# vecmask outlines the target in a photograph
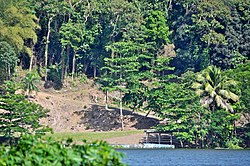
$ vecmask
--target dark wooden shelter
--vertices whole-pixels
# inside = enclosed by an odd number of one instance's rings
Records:
[[[158,131],[154,129],[149,129],[151,130],[146,130],[144,131],[145,135],[145,137],[143,139],[142,143],[147,143],[162,144],[166,144],[173,145],[173,134],[170,130],[169,132],[164,132]]]

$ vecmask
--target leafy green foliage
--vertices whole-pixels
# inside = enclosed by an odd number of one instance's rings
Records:
[[[133,110],[146,108],[150,111],[155,111],[162,118],[169,117],[169,122],[171,127],[178,129],[177,135],[180,140],[199,145],[218,146],[225,146],[225,139],[231,139],[231,130],[232,122],[239,117],[231,112],[245,114],[249,112],[249,63],[250,39],[249,41],[250,27],[249,16],[250,3],[246,0],[211,0],[207,1],[193,0],[142,0],[138,1],[124,0],[90,0],[86,1],[44,0],[0,0],[0,73],[1,81],[9,78],[14,70],[18,56],[21,67],[27,67],[30,59],[27,54],[31,56],[34,61],[30,61],[30,66],[37,63],[40,69],[45,67],[45,80],[53,80],[59,90],[66,75],[96,77],[102,85],[102,89],[108,97],[108,91],[120,90],[123,101]],[[207,105],[201,109],[196,95],[191,87],[195,81],[194,87],[201,96],[203,105]],[[223,72],[213,67],[206,68],[213,65],[227,71]],[[231,81],[227,78],[237,81],[237,86]],[[195,74],[189,71],[202,72]],[[176,77],[186,73],[180,78]],[[195,120],[200,118],[199,123]],[[194,80],[197,74],[198,79]],[[195,103],[192,108],[191,103]]]
[[[0,77],[3,78],[2,81],[6,79],[9,79],[11,73],[9,72],[13,72],[14,69],[17,64],[18,58],[16,53],[13,47],[10,46],[7,42],[3,41],[1,41],[0,44]]]
[[[31,45],[36,43],[37,41],[37,36],[35,30],[39,27],[36,22],[36,17],[28,1],[20,0],[21,1],[13,0],[1,0],[0,3],[0,19],[1,17],[0,26],[0,40],[3,40],[8,42],[11,46],[15,48],[16,53],[24,52],[30,55],[32,54],[32,50],[30,46],[30,42],[32,44]]]
[[[17,138],[24,134],[29,134],[29,133],[38,135],[44,133],[47,129],[39,123],[39,119],[45,117],[47,111],[42,108],[41,106],[26,100],[25,96],[18,94],[12,93],[15,91],[9,87],[7,88],[12,90],[3,93],[0,97],[0,108],[1,112],[0,117],[0,134],[4,136],[4,137],[8,139],[8,143],[11,144],[15,142],[15,138]]]
[[[176,66],[176,72],[184,72],[188,69],[199,71],[210,65],[214,65],[224,69],[232,68],[243,63],[248,58],[249,52],[248,48],[249,40],[245,37],[249,35],[249,22],[245,21],[247,17],[246,15],[249,11],[249,2],[244,0],[229,1],[223,0],[200,1],[196,0],[192,1],[187,0],[180,2],[176,0],[172,2],[168,12],[169,18],[170,30],[173,30],[172,36],[174,44],[176,48],[177,55],[175,60],[173,61],[173,65]]]
[[[222,108],[228,110],[233,113],[235,112],[230,104],[230,101],[236,102],[240,99],[237,95],[230,91],[229,87],[237,84],[234,82],[236,81],[228,79],[227,77],[223,75],[220,69],[215,67],[216,66],[209,66],[209,67],[202,72],[202,73],[197,75],[197,79],[195,83],[193,84],[193,88],[196,89],[196,93],[200,95],[202,97],[201,102],[204,106],[208,107],[214,114],[215,109],[218,108]]]
[[[38,90],[37,86],[35,84],[39,79],[38,74],[37,74],[33,72],[28,72],[30,73],[27,73],[25,77],[24,77],[22,81],[24,90],[27,91],[28,95],[32,95],[31,94],[33,91],[37,92]]]
[[[239,94],[240,100],[239,104],[237,105],[237,109],[241,111],[239,112],[243,112],[248,113],[249,111],[250,105],[249,101],[250,91],[250,64],[248,61],[247,63],[237,66],[237,68],[229,70],[224,72],[226,76],[238,82],[236,87],[234,87],[233,92]]]
[[[10,147],[4,146],[0,147],[0,165],[20,165],[24,166],[33,165],[41,166],[46,165],[62,165],[69,166],[86,165],[93,166],[97,165],[110,166],[119,166],[124,165],[121,161],[122,154],[116,151],[112,148],[105,142],[94,142],[90,144],[83,142],[83,145],[72,145],[70,139],[65,142],[67,143],[59,142],[55,141],[51,139],[43,140],[39,139],[29,136],[25,136],[24,138],[20,139],[17,145]]]
[[[196,76],[196,80],[193,84],[192,88],[196,89],[196,93],[201,96],[201,101],[202,105],[208,108],[212,112],[209,114],[209,118],[211,121],[209,124],[209,135],[208,140],[209,140],[208,144],[211,146],[225,146],[225,140],[231,139],[233,135],[236,134],[235,122],[240,116],[234,113],[238,112],[233,109],[232,103],[238,101],[239,97],[230,90],[236,85],[235,80],[229,79],[222,73],[220,69],[213,66],[209,66],[209,67]]]
[[[203,108],[199,102],[199,97],[193,92],[189,89],[185,88],[184,84],[171,83],[169,84],[164,84],[158,88],[153,90],[149,104],[148,109],[154,109],[157,115],[165,119],[167,125],[158,125],[158,129],[165,131],[173,131],[174,135],[180,140],[190,142],[201,140],[204,138],[207,133],[206,123],[207,119],[205,118],[207,110]]]
[[[215,100],[216,92],[219,92],[219,88],[224,88],[229,91],[228,87],[232,81],[223,76],[221,71],[216,68],[212,67],[203,71],[201,75],[190,72],[183,74],[182,77],[169,79],[159,83],[157,87],[152,88],[149,94],[148,104],[147,109],[154,111],[166,124],[159,124],[156,128],[163,131],[172,132],[177,139],[181,141],[182,146],[187,145],[194,147],[198,147],[202,148],[207,147],[228,147],[227,142],[230,142],[235,136],[235,121],[239,119],[240,115],[236,109],[232,112],[216,104],[217,100]],[[210,97],[214,99],[207,108],[202,106],[204,100],[203,97],[206,99]],[[214,87],[215,91],[208,91],[214,88],[206,88],[202,89],[202,84],[200,84],[203,80],[207,80],[206,86]],[[198,94],[191,88],[195,87],[199,87],[198,92],[204,92],[202,94],[207,94],[208,96],[201,96],[201,101]],[[213,98],[208,94],[214,95]],[[195,82],[199,80],[200,83]],[[232,108],[231,104],[229,108]],[[215,110],[209,110],[213,108]]]

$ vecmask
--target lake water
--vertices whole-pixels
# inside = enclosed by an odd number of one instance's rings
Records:
[[[129,165],[134,166],[250,166],[250,150],[207,150],[185,149],[163,150],[149,150],[140,149],[136,150],[117,150],[124,153],[127,156],[123,160],[123,162]]]

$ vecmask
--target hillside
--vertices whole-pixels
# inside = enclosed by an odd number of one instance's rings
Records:
[[[41,123],[47,125],[52,128],[56,132],[73,132],[96,131],[102,131],[121,130],[121,125],[119,119],[119,111],[117,108],[113,107],[108,110],[105,109],[104,104],[104,96],[103,92],[99,91],[97,87],[92,80],[88,80],[87,83],[76,82],[77,86],[73,87],[68,86],[62,87],[64,88],[59,91],[52,89],[54,88],[46,89],[43,86],[43,81],[38,86],[40,90],[35,97],[30,100],[41,105],[50,111],[47,118],[41,120]],[[124,109],[124,118],[125,130],[147,129],[153,126],[158,123],[157,119],[151,117],[145,118],[143,115],[135,114],[132,115],[130,111]],[[110,99],[115,96],[111,94]]]

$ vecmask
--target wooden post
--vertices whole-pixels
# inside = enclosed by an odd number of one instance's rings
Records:
[[[159,145],[161,140],[160,139],[161,134],[159,132],[158,134],[158,143]]]
[[[170,143],[172,146],[172,132],[170,135]]]

